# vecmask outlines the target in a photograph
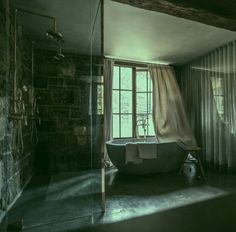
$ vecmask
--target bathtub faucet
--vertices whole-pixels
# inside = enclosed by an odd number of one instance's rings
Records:
[[[147,127],[149,124],[147,122],[148,118],[144,116],[140,119],[138,120],[137,121],[137,127],[140,126],[143,128],[144,132],[144,139],[146,142],[147,131]]]

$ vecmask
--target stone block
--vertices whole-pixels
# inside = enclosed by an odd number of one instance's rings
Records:
[[[61,134],[57,133],[59,134],[54,134],[54,135],[50,140],[50,150],[54,150],[52,151],[59,150],[63,150],[65,147],[65,136],[62,132]]]
[[[7,123],[8,121],[6,117],[1,117],[0,115],[0,140],[3,140],[6,134],[6,129]]]
[[[1,101],[5,101],[4,100],[3,98],[6,97],[6,78],[5,78],[2,76],[0,76],[0,95]],[[0,70],[1,68],[1,63],[0,65]]]
[[[72,108],[70,111],[70,117],[73,118],[80,119],[84,118],[84,115],[86,115],[87,117],[86,112],[82,112],[82,110],[77,108]]]
[[[41,78],[44,78],[44,75],[46,75],[46,69],[45,64],[42,63],[37,60],[35,60],[35,65],[36,63],[35,68],[34,72]]]
[[[54,104],[66,105],[70,104],[74,104],[75,100],[74,102],[74,91],[73,89],[61,88],[55,88],[57,89],[53,89],[53,96]]]
[[[53,100],[52,102],[52,92],[48,90],[42,89],[36,89],[35,93],[36,95],[38,105],[48,105],[52,104]]]
[[[78,146],[78,143],[77,136],[71,135],[67,135],[65,138],[65,143],[66,147],[70,148],[74,148]]]
[[[64,82],[64,79],[62,78],[48,78],[48,84],[50,87],[57,86],[63,86]]]
[[[37,127],[40,133],[41,132],[48,132],[46,133],[55,132],[56,130],[56,121],[52,120],[43,119],[41,122],[41,124],[37,125]]]
[[[36,78],[35,76],[34,83],[34,88],[38,88],[37,89],[39,88],[42,89],[40,88],[45,89],[48,87],[48,83],[46,78],[41,78],[37,76]]]
[[[8,153],[12,151],[12,135],[6,135],[5,137],[4,135],[3,144],[3,148],[2,146],[3,150],[3,154]]]
[[[68,86],[77,86],[77,79],[71,78],[67,78],[69,79],[65,78],[65,85]]]
[[[50,116],[48,108],[50,106],[40,105],[38,106],[39,112],[39,117],[42,118],[50,119],[51,118],[51,114]],[[38,125],[38,122],[37,123]]]
[[[54,77],[58,76],[58,66],[54,64],[50,63],[52,64],[47,64],[46,67],[46,75],[49,76],[54,76]]]
[[[24,154],[22,155],[25,155],[29,153],[33,150],[33,145],[31,139],[31,133],[27,133],[29,134],[24,135],[23,139],[24,145]]]
[[[60,107],[52,107],[53,116],[56,118],[68,118],[69,116],[69,112],[68,108]]]
[[[59,76],[70,77],[74,78],[75,77],[76,69],[75,65],[72,63],[68,64],[64,64],[60,66],[58,70],[58,74]]]

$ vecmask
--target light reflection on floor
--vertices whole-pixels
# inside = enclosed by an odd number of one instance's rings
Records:
[[[185,177],[176,173],[162,175],[140,176],[125,176],[121,175],[114,169],[107,170],[106,183],[106,212],[103,216],[100,209],[101,197],[98,193],[100,190],[100,170],[85,172],[60,174],[51,177],[47,185],[27,189],[14,207],[9,216],[10,219],[19,218],[23,218],[24,221],[25,231],[35,232],[42,231],[65,231],[71,228],[79,228],[95,224],[111,223],[132,218],[159,212],[219,197],[236,191],[236,176],[222,175],[213,174],[208,176],[207,181],[203,182],[198,180],[189,183]]]
[[[155,213],[174,208],[192,204],[203,201],[223,196],[228,194],[228,192],[220,189],[209,186],[205,186],[203,187],[195,187],[179,191],[174,192],[159,196],[154,196],[144,197],[135,197],[135,202],[133,202],[132,196],[125,197],[125,199],[117,197],[117,199],[114,198],[107,201],[107,212],[106,212],[109,216],[104,218],[103,222],[107,223],[114,222]],[[112,207],[114,206],[116,201],[122,202],[119,208]],[[133,207],[128,207],[130,208],[124,207],[128,201],[128,205],[133,205]]]

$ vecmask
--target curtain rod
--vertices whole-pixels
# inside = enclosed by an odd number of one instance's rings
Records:
[[[172,66],[169,64],[164,64],[156,63],[152,62],[154,63],[149,62],[137,61],[124,59],[111,57],[107,56],[105,56],[105,58],[114,60],[115,62],[120,63],[128,64],[133,65],[135,66],[140,65],[147,67],[150,65],[166,66]]]

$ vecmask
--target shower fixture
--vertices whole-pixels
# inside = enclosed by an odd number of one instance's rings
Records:
[[[57,23],[55,18],[51,16],[46,15],[31,11],[23,9],[16,9],[15,11],[15,15],[16,15],[18,11],[29,14],[34,15],[36,15],[42,17],[47,18],[53,21],[52,29],[47,30],[46,32],[46,36],[57,41],[61,41],[63,38],[62,32],[61,34],[57,29]]]
[[[18,12],[21,12],[33,15],[35,15],[53,20],[53,26],[54,38],[58,41],[62,40],[62,34],[58,32],[57,33],[56,23],[56,19],[53,17],[26,10],[22,9],[15,9],[14,16],[14,52],[13,61],[14,65],[13,86],[13,106],[10,113],[9,118],[13,122],[16,127],[14,131],[13,140],[12,139],[13,144],[13,148],[14,154],[17,153],[23,153],[24,149],[23,132],[23,122],[26,127],[28,124],[29,118],[26,112],[25,107],[25,103],[23,99],[23,92],[28,92],[28,90],[27,86],[22,86],[22,88],[18,86],[17,75],[17,16]],[[34,121],[37,119],[40,121],[39,117],[38,116],[38,110],[36,106],[36,101],[35,101],[32,96],[32,112],[33,112],[30,119]],[[33,62],[32,64],[32,71],[33,69]],[[33,70],[32,72],[32,79],[33,77]],[[33,45],[32,47],[32,52],[33,50]],[[33,51],[32,54],[33,56]],[[33,89],[33,84],[32,87]]]
[[[63,37],[61,33],[57,31],[57,25],[56,20],[54,17],[46,15],[31,11],[23,9],[18,9],[15,9],[14,16],[14,60],[13,58],[14,66],[13,64],[14,68],[13,89],[13,111],[11,114],[11,116],[18,119],[19,118],[21,118],[21,115],[18,115],[17,108],[17,100],[18,102],[17,95],[17,16],[18,12],[20,12],[46,18],[52,20],[53,22],[53,29],[47,31],[46,35],[53,38],[57,41],[61,41],[65,42],[62,39]]]
[[[59,45],[59,51],[55,54],[53,58],[55,58],[53,59],[60,61],[58,60],[62,60],[66,57],[65,56],[62,52],[62,48],[60,43]]]
[[[54,40],[58,41],[62,40],[63,36],[63,35],[54,28],[53,30],[47,30],[46,35],[47,36],[52,39],[56,39]]]

